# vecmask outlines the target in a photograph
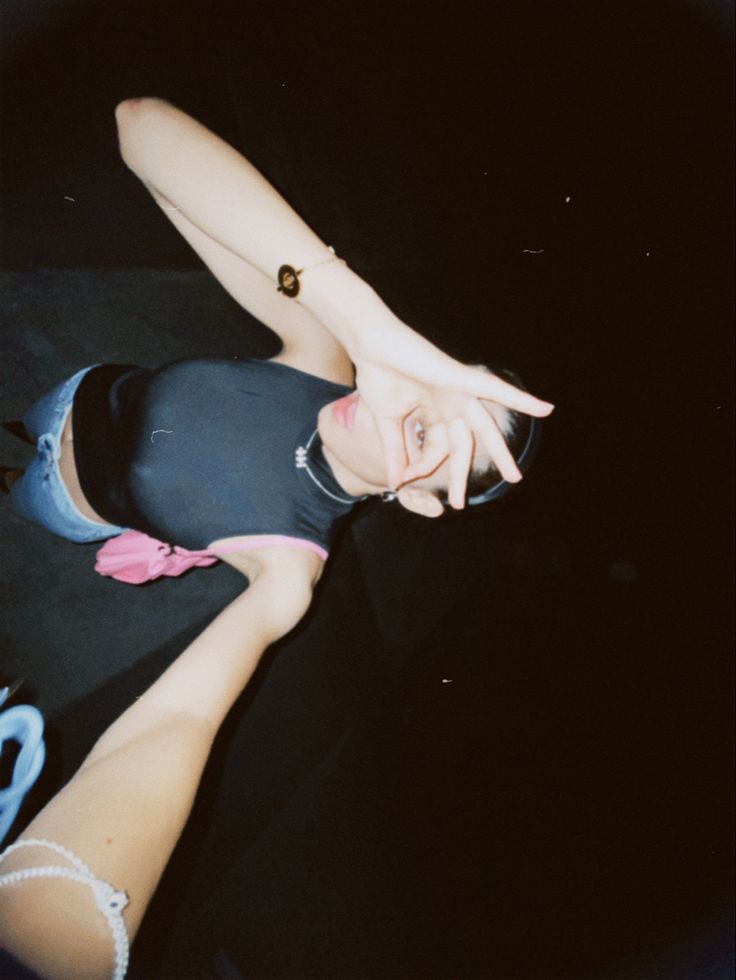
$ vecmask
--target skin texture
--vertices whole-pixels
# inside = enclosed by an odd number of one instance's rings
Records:
[[[19,836],[53,840],[74,852],[100,878],[127,892],[131,901],[122,915],[132,940],[188,816],[215,735],[232,704],[250,678],[267,646],[290,631],[307,610],[322,562],[295,563],[284,549],[274,548],[249,557],[250,588],[227,607],[148,690],[101,737],[78,772]],[[41,878],[0,888],[0,945],[41,975],[59,980],[84,980],[111,976],[114,949],[110,932],[87,887],[57,878]],[[43,848],[25,848],[0,861],[0,873],[47,864],[67,864]]]
[[[358,393],[346,399],[351,405],[349,411],[336,409],[336,402],[322,408],[318,418],[318,429],[323,442],[324,452],[338,480],[346,491],[354,495],[379,493],[389,488],[390,482],[386,460],[376,419]],[[408,509],[426,516],[439,516],[443,509],[436,496],[438,491],[447,491],[451,480],[452,459],[446,430],[430,407],[418,406],[402,420],[403,449],[408,463],[404,471],[410,475],[399,489],[399,502]],[[473,444],[471,458],[473,467],[486,469],[491,459],[483,448]],[[489,406],[501,431],[505,431],[508,424],[507,411],[501,406]]]
[[[503,438],[503,406],[544,417],[553,407],[499,379],[454,361],[396,318],[369,286],[342,264],[331,262],[306,272],[298,304],[275,291],[273,273],[285,260],[307,271],[332,254],[262,176],[241,155],[180,110],[158,99],[132,99],[120,104],[116,113],[123,159],[233,298],[278,333],[284,345],[278,361],[351,386],[355,367],[360,398],[352,429],[336,424],[331,405],[320,413],[319,423],[328,457],[345,489],[371,492],[398,485],[401,504],[432,517],[443,511],[432,490],[447,484],[453,506],[462,508],[468,468],[491,456],[507,481],[520,478]],[[308,609],[323,563],[313,553],[279,547],[222,556],[248,578],[250,584],[100,738],[75,776],[20,835],[50,839],[75,852],[97,875],[130,895],[123,919],[133,939],[189,814],[215,734],[269,645],[292,630]],[[66,880],[45,878],[0,888],[0,944],[38,974],[59,980],[109,977],[114,959],[111,935],[87,888]],[[62,441],[61,474],[79,511],[102,524],[81,493],[73,459],[73,419],[69,417]],[[39,848],[15,852],[0,863],[0,873],[64,861]]]
[[[320,335],[330,334],[355,366],[358,388],[374,418],[384,453],[390,486],[397,486],[407,480],[402,422],[419,404],[432,408],[438,423],[445,427],[451,464],[449,475],[450,503],[459,509],[464,506],[466,481],[476,443],[487,451],[504,478],[514,483],[522,477],[494,419],[480,400],[489,400],[539,417],[549,415],[553,406],[488,373],[455,361],[397,318],[369,285],[342,263],[331,261],[333,254],[259,172],[242,155],[182,111],[160,99],[146,98],[121,102],[116,111],[122,159],[154,195],[167,214],[234,298],[284,338],[286,347],[303,344],[305,349]],[[285,261],[305,271],[297,304],[275,291],[275,272]],[[293,329],[296,314],[280,329],[276,310],[284,310],[284,303],[302,307],[307,316],[299,316],[310,337]]]
[[[74,457],[73,440],[73,414],[71,410],[67,417],[61,437],[61,453],[59,461],[59,468],[62,479],[73,503],[84,517],[96,523],[109,526],[109,522],[105,521],[92,507],[82,492]]]

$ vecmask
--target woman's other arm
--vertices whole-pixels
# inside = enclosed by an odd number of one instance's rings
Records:
[[[283,263],[305,271],[298,300],[346,349],[357,370],[358,388],[377,421],[393,483],[398,486],[407,463],[401,422],[419,403],[434,403],[448,428],[450,453],[456,459],[449,495],[454,506],[463,506],[465,480],[472,453],[472,436],[480,438],[506,480],[515,481],[522,477],[490,415],[482,408],[478,399],[487,399],[539,417],[550,413],[552,406],[492,375],[463,365],[446,355],[397,318],[369,285],[343,264],[325,261],[333,257],[326,246],[261,174],[240,153],[182,111],[159,98],[129,99],[118,106],[116,112],[122,157],[136,175],[186,216],[194,226],[260,271],[276,287],[276,273]],[[458,398],[438,400],[437,391],[451,389]],[[452,404],[449,415],[443,406]]]
[[[244,594],[233,601],[130,708],[105,731],[77,773],[23,832],[21,838],[44,838],[58,843],[80,857],[99,878],[128,893],[130,900],[123,917],[132,940],[188,817],[214,737],[231,706],[249,680],[266,648],[293,628],[307,610],[313,593],[309,567],[286,559],[263,570]],[[111,976],[114,957],[111,933],[87,886],[57,878],[36,878],[0,888],[0,945],[26,966],[46,977],[79,979]],[[44,848],[26,848],[11,853],[0,865],[0,874],[35,866],[66,863]]]

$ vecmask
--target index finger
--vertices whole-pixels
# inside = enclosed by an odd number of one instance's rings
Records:
[[[452,369],[448,369],[447,374],[441,383],[456,386],[472,396],[497,402],[508,408],[537,417],[546,417],[555,409],[553,404],[542,400],[492,373],[481,368],[456,363]]]

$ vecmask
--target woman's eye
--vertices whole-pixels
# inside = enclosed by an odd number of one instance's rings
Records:
[[[423,424],[417,420],[414,425],[414,429],[415,439],[418,446],[422,448],[425,442],[426,434]]]

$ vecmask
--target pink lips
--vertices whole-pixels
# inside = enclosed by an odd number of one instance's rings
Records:
[[[354,423],[360,397],[358,392],[354,392],[349,395],[342,398],[333,403],[332,408],[332,412],[333,416],[340,426],[352,430]]]

